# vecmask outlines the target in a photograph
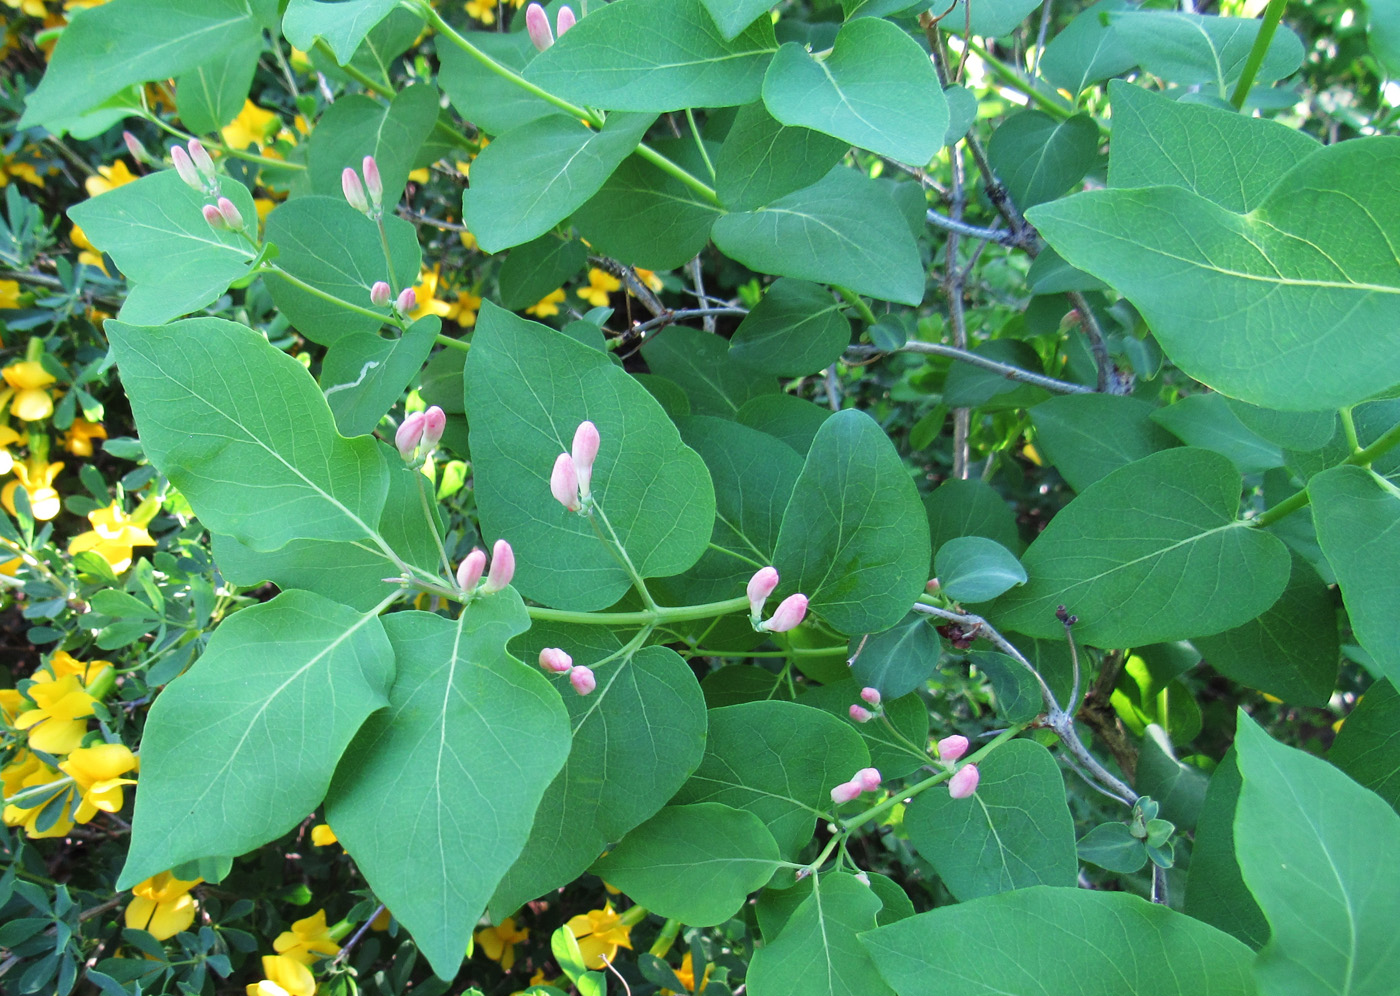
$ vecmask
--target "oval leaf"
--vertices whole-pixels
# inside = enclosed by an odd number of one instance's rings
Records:
[[[1015,586],[1024,584],[1027,579],[1025,570],[1015,556],[1004,547],[992,540],[974,535],[951,540],[939,549],[935,557],[935,570],[942,592],[954,600],[966,602],[979,602],[994,598]]]

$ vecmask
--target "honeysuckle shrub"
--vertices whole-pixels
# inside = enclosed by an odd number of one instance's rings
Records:
[[[3,398],[5,659],[0,984],[7,992],[490,993],[888,993],[1381,994],[1394,989],[1397,915],[1400,464],[1400,142],[1394,136],[1400,28],[1387,4],[1228,3],[1215,8],[977,0],[945,10],[899,0],[595,0],[578,8],[383,0],[116,0],[96,5],[25,0],[7,20]]]

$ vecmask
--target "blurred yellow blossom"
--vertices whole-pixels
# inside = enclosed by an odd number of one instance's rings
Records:
[[[279,955],[289,958],[309,967],[320,957],[337,955],[341,949],[332,938],[327,924],[324,908],[312,916],[293,922],[290,930],[281,933],[272,944]]]
[[[547,295],[535,304],[525,309],[527,314],[543,317],[558,315],[560,310],[558,304],[565,300],[565,292],[561,287]]]
[[[611,963],[619,947],[631,948],[630,939],[630,927],[622,924],[620,917],[608,903],[602,910],[593,910],[570,919],[566,925],[577,940],[586,966],[590,969],[601,969],[606,961]]]
[[[145,930],[158,940],[166,940],[189,928],[194,920],[197,904],[189,891],[204,880],[183,881],[175,878],[167,871],[147,879],[133,887],[133,899],[125,910],[125,923],[128,928]]]
[[[254,145],[259,153],[265,151],[268,136],[281,130],[281,120],[275,112],[263,109],[248,99],[235,119],[221,129],[221,135],[224,141],[229,147],[242,151]]]
[[[91,422],[79,415],[64,435],[64,447],[70,453],[77,456],[89,457],[94,454],[93,439],[107,439],[107,433],[102,424]]]
[[[0,187],[6,187],[12,178],[18,178],[38,187],[43,188],[45,184],[44,178],[39,175],[33,162],[19,160],[17,153],[0,155]],[[11,0],[4,0],[7,4]]]
[[[460,240],[463,246],[469,250],[478,251],[482,251],[474,234],[466,230],[462,230],[459,234]]]
[[[51,659],[33,675],[33,682],[42,683],[54,681],[73,675],[78,677],[85,687],[91,689],[99,678],[112,667],[111,662],[105,660],[79,661],[66,651],[60,650],[55,652]]]
[[[449,305],[449,309],[443,316],[447,319],[455,321],[459,326],[466,328],[472,327],[476,324],[478,311],[482,302],[481,297],[466,290],[458,290],[456,294],[456,302]]]
[[[313,996],[316,987],[313,975],[306,966],[291,958],[278,955],[262,956],[264,980],[254,984],[248,984],[245,989],[246,996]]]
[[[61,508],[59,495],[52,485],[55,478],[64,466],[62,462],[47,464],[40,460],[32,459],[25,463],[16,463],[12,469],[18,479],[8,483],[0,493],[0,502],[11,515],[15,515],[14,494],[18,488],[23,487],[28,496],[33,516],[40,521],[49,521],[57,515]]]
[[[100,811],[111,813],[119,812],[123,804],[123,786],[137,783],[134,779],[119,777],[137,767],[137,759],[125,745],[104,743],[72,751],[58,768],[73,779],[81,800],[71,814],[76,823],[87,823]]]
[[[26,438],[17,432],[7,424],[0,423],[0,474],[9,473],[14,464],[14,457],[9,451],[9,447],[18,443],[23,443]]]
[[[154,546],[155,542],[144,527],[136,525],[128,514],[122,510],[119,502],[114,501],[110,506],[90,512],[87,517],[94,528],[74,537],[68,545],[69,556],[86,551],[94,552],[108,562],[115,573],[120,573],[131,565],[134,546]]]
[[[42,18],[47,14],[43,0],[4,0],[5,4],[13,9],[18,10],[31,17]]]
[[[121,186],[135,181],[138,177],[131,173],[125,162],[119,159],[110,166],[100,166],[97,171],[98,175],[88,177],[84,183],[89,197],[95,197]]]
[[[514,945],[529,938],[529,929],[518,928],[512,917],[507,917],[498,925],[478,929],[474,935],[475,942],[489,959],[499,962],[503,971],[510,971],[515,961]]]
[[[328,824],[320,824],[313,827],[311,831],[311,840],[314,846],[322,847],[332,845],[338,843],[338,838]]]
[[[430,180],[430,171],[426,166],[410,171],[407,178],[410,181],[421,184],[426,183]]]
[[[74,246],[80,250],[77,258],[79,263],[95,267],[110,275],[106,267],[101,253],[90,242],[83,231],[78,225],[74,224],[71,229],[70,240]]]
[[[680,968],[673,970],[687,992],[696,992],[696,983],[694,973],[692,955],[686,951]],[[714,965],[707,965],[702,980],[702,985],[707,982]],[[659,991],[662,996],[678,996],[673,990],[663,989]]]
[[[467,0],[464,6],[467,13],[475,19],[488,26],[494,24],[496,19],[496,0]],[[37,2],[37,0],[25,0],[30,3]],[[6,0],[7,3],[13,3],[13,0]]]
[[[50,417],[53,411],[53,395],[46,389],[57,380],[36,360],[25,360],[11,364],[0,371],[0,375],[14,392],[10,410],[12,414],[24,421],[34,421]]]
[[[16,576],[19,569],[23,564],[23,557],[15,556],[0,563],[0,574],[11,577]],[[8,551],[19,552],[18,546],[12,541],[0,537],[0,551]],[[7,692],[13,690],[0,690],[0,697]],[[1,557],[4,552],[0,552]]]
[[[36,706],[19,714],[14,724],[17,729],[29,731],[28,743],[30,748],[50,754],[67,754],[79,747],[87,729],[86,718],[93,715],[96,700],[86,689],[78,677],[71,674],[50,682],[36,683],[30,686],[27,693]]]
[[[22,290],[20,284],[16,281],[10,280],[0,280],[0,310],[19,310],[22,306],[21,298]]]
[[[589,270],[589,286],[577,289],[578,296],[587,301],[595,307],[606,307],[609,302],[609,295],[622,287],[621,281],[604,270],[594,267]]]
[[[39,805],[25,809],[15,805],[6,805],[0,817],[7,826],[22,827],[28,837],[36,839],[63,836],[73,828],[73,822],[67,799],[53,804],[61,807],[58,817],[50,827],[41,831],[37,825],[40,815],[46,810],[51,810],[50,805]],[[23,789],[46,785],[59,780],[59,773],[45,764],[27,750],[23,755],[4,770],[5,797],[10,798]]]
[[[377,932],[387,931],[392,921],[392,916],[387,907],[381,909],[376,915],[370,923],[370,930]]]
[[[436,295],[440,274],[437,268],[430,270],[423,268],[420,275],[418,284],[414,288],[417,304],[408,317],[415,321],[431,314],[446,317],[452,310],[453,306],[444,301],[437,300]]]
[[[638,267],[634,267],[633,270],[639,281],[655,293],[660,293],[664,288],[664,284],[654,271],[648,270]]]

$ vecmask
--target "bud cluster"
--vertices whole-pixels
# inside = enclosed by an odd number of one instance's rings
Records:
[[[775,567],[767,566],[755,573],[748,583],[746,592],[750,607],[751,624],[759,632],[779,633],[788,631],[799,625],[805,617],[808,605],[808,596],[799,593],[789,596],[781,602],[770,619],[763,621],[762,615],[767,599],[779,585],[780,577]]]
[[[981,775],[976,765],[969,763],[957,769],[948,782],[950,796],[956,800],[971,796],[976,790]],[[970,746],[969,740],[963,735],[953,735],[939,740],[937,744],[938,759],[941,763],[950,768],[967,753]]]
[[[456,573],[457,586],[465,593],[491,594],[502,590],[510,584],[515,571],[515,561],[513,550],[508,541],[501,539],[494,544],[489,572],[485,584],[479,584],[488,561],[484,552],[475,548],[463,559]]]
[[[573,664],[571,656],[561,648],[545,648],[539,654],[539,665],[545,671],[554,674],[567,674],[571,684],[579,695],[586,696],[596,689],[596,678],[592,670],[585,666]]]
[[[346,167],[342,173],[342,189],[347,202],[358,211],[376,220],[382,218],[383,210],[383,187],[381,175],[373,156],[365,156],[362,162],[363,184],[358,173],[352,167]]]
[[[176,145],[171,148],[171,160],[179,176],[188,186],[214,201],[203,206],[202,214],[207,223],[215,230],[243,231],[245,223],[241,213],[230,199],[221,195],[216,167],[211,156],[198,139],[192,139],[186,147]],[[124,133],[128,147],[134,157],[143,162],[149,160],[149,155],[134,136]]]
[[[547,13],[539,3],[531,3],[527,8],[525,14],[527,33],[534,46],[541,52],[552,46],[555,40],[555,35],[551,30]],[[557,33],[560,38],[576,23],[576,18],[570,7],[562,6],[557,14]]]
[[[576,428],[571,452],[559,454],[555,461],[550,480],[551,493],[568,511],[583,512],[591,503],[591,479],[595,460],[601,444],[600,434],[593,422],[585,420]]]
[[[425,411],[412,413],[407,416],[396,431],[395,444],[403,459],[412,465],[420,464],[428,458],[440,440],[445,429],[446,415],[439,406],[432,406]]]
[[[831,797],[834,803],[840,805],[855,799],[865,792],[872,792],[878,790],[882,782],[882,778],[879,771],[872,767],[860,769],[849,781],[840,784],[831,790]]]
[[[865,723],[883,714],[881,693],[876,688],[867,686],[861,689],[860,696],[865,705],[858,704],[852,704],[849,709],[850,718],[857,723]]]

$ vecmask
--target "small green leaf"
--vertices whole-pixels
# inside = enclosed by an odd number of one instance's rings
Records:
[[[965,602],[978,602],[990,600],[1015,586],[1025,584],[1028,576],[1015,555],[994,541],[982,537],[970,536],[953,539],[940,547],[935,556],[935,571],[942,592],[954,600]]]
[[[747,980],[754,991],[775,996],[805,996],[817,991],[835,996],[894,996],[856,935],[875,926],[882,901],[871,888],[848,874],[834,872],[821,875],[812,883],[812,893],[789,915],[776,937],[765,936],[764,944],[754,952]]]
[[[771,285],[764,297],[741,323],[730,340],[729,355],[745,364],[770,374],[800,376],[820,371],[838,359],[850,341],[850,324],[830,291],[816,284],[782,277]]]
[[[1055,468],[1076,491],[1082,491],[1109,473],[1175,444],[1175,440],[1151,419],[1155,406],[1138,398],[1093,393],[1056,396],[1035,406],[1029,412],[1036,429],[1036,445],[1042,457]]]
[[[356,50],[370,31],[398,5],[394,0],[353,0],[330,3],[317,0],[289,0],[283,17],[282,31],[287,40],[303,52],[310,52],[318,39],[326,40],[341,65],[349,63]]]
[[[987,147],[987,156],[1019,207],[1024,209],[1061,196],[1077,184],[1096,163],[1100,138],[1098,127],[1091,115],[1081,113],[1064,120],[1057,120],[1040,111],[1028,110],[1013,114],[995,130]]]
[[[692,413],[698,416],[710,415],[733,418],[742,406],[752,398],[779,390],[776,378],[743,362],[719,336],[689,327],[677,325],[664,330],[641,349],[652,373],[666,378],[681,387],[689,399]]]
[[[1372,684],[1347,717],[1327,756],[1329,761],[1360,784],[1376,792],[1394,808],[1400,811],[1400,740],[1394,734],[1400,727],[1400,695],[1389,680],[1383,679]]]
[[[785,195],[809,186],[826,176],[850,148],[848,143],[808,128],[784,126],[771,115],[761,101],[740,108],[715,161],[715,190],[720,199],[730,210],[753,210]]]
[[[1148,861],[1142,841],[1132,835],[1128,826],[1120,822],[1109,822],[1093,827],[1077,842],[1077,852],[1080,859],[1110,871],[1127,874],[1140,870]]]
[[[1147,72],[1178,85],[1214,84],[1222,98],[1229,97],[1229,90],[1238,80],[1260,29],[1261,21],[1251,18],[1213,16],[1160,10],[1126,12],[1114,19],[1113,30],[1117,40]],[[1281,24],[1269,43],[1254,82],[1268,84],[1292,74],[1303,61],[1303,42],[1289,27]]]

